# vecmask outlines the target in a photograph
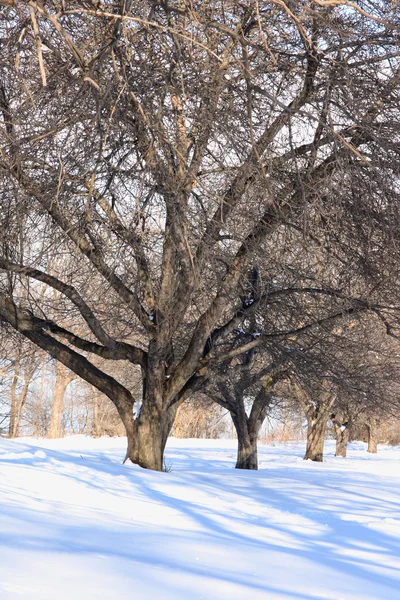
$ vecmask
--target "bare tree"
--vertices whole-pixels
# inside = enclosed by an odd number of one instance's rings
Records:
[[[229,424],[226,418],[226,411],[211,399],[203,394],[197,394],[195,397],[181,404],[178,410],[171,433],[174,437],[181,438],[198,438],[217,439],[223,437],[227,434]]]
[[[2,78],[0,89],[1,132],[0,259],[0,314],[3,320],[114,401],[128,436],[127,458],[144,467],[162,470],[164,447],[180,402],[201,386],[212,367],[228,358],[220,345],[238,325],[249,307],[241,298],[245,275],[260,256],[271,262],[286,230],[300,229],[307,238],[312,228],[374,281],[369,297],[343,301],[342,314],[372,307],[388,329],[392,329],[393,303],[388,291],[385,303],[375,291],[391,278],[389,265],[383,274],[379,261],[390,243],[391,265],[395,262],[399,198],[393,176],[398,164],[398,15],[385,1],[370,14],[360,6],[343,2],[194,2],[183,0],[167,2],[45,2],[14,0],[1,8]],[[89,357],[126,362],[142,371],[142,409],[134,411],[133,392]],[[68,327],[48,293],[42,287],[62,293],[69,307]],[[239,354],[269,342],[264,335],[231,351]],[[49,249],[69,258],[63,268],[49,260]]]
[[[7,373],[8,385],[8,437],[13,438],[18,437],[21,423],[30,387],[42,361],[40,354],[35,346],[26,343],[22,338],[14,339],[14,345],[8,344],[7,356],[8,364]]]
[[[68,386],[77,376],[73,373],[68,371],[62,363],[57,362],[55,372],[55,382],[53,394],[51,418],[48,435],[49,438],[57,438],[61,436],[61,427],[62,413],[65,393]]]
[[[238,448],[236,468],[254,470],[258,469],[258,462],[257,443],[260,430],[267,416],[271,411],[274,401],[274,387],[286,374],[283,369],[275,368],[271,364],[251,371],[235,360],[230,369],[225,367],[225,377],[221,377],[221,371],[215,375],[215,383],[209,391],[214,401],[229,411],[237,434]]]

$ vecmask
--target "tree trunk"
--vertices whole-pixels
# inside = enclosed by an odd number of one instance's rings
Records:
[[[342,425],[334,424],[335,429],[336,441],[336,449],[335,456],[340,457],[347,457],[347,446],[349,439],[349,429],[347,425],[343,424]]]
[[[257,438],[258,437],[246,436],[246,439],[238,439],[238,448],[236,468],[239,469],[258,470]]]
[[[312,413],[307,415],[308,426],[307,435],[307,445],[304,460],[311,460],[317,462],[323,462],[323,456],[325,433],[326,428],[329,416],[329,411],[325,410],[323,406],[313,409]]]
[[[244,407],[237,407],[236,413],[231,411],[232,419],[236,430],[238,441],[237,461],[235,468],[239,469],[258,470],[257,440],[257,434],[259,433],[252,428],[248,417],[245,412]]]
[[[173,427],[175,420],[178,408],[182,402],[177,402],[169,408],[166,415],[164,419],[162,437],[162,451],[164,457],[164,453],[167,441]]]
[[[48,438],[52,439],[61,437],[61,423],[64,401],[65,392],[69,384],[75,377],[62,363],[57,362],[56,371],[56,378],[54,390],[50,425],[49,429]]]
[[[92,436],[96,438],[100,437],[99,428],[98,410],[99,408],[97,393],[97,391],[94,387],[92,390]]]
[[[144,468],[159,471],[163,471],[163,435],[162,420],[160,415],[154,407],[147,409],[144,407],[139,416],[133,422],[132,432],[127,430],[128,444],[127,454],[125,460],[129,459],[132,462]]]
[[[17,407],[17,386],[19,377],[20,369],[20,361],[18,356],[15,362],[14,372],[14,376],[12,380],[11,389],[11,400],[9,422],[9,431],[8,433],[10,438],[16,437],[16,431]]]
[[[375,454],[377,452],[378,438],[377,423],[375,419],[370,419],[368,423],[367,422],[368,436],[368,445],[367,452]]]
[[[37,361],[35,361],[35,351],[31,351],[26,357],[24,361],[23,374],[24,372],[24,381],[22,389],[18,397],[15,398],[15,407],[13,436],[18,438],[21,421],[23,414],[28,395],[29,387],[37,367]]]
[[[347,453],[347,445],[349,441],[350,435],[350,420],[345,412],[332,414],[330,417],[333,424],[335,432],[336,444],[336,449],[335,456],[340,457],[346,457]]]
[[[27,398],[30,381],[30,377],[29,380],[24,382],[24,385],[18,400],[18,407],[16,416],[15,420],[14,431],[14,437],[18,437],[19,433],[20,425],[23,413]]]
[[[130,420],[133,421],[127,425],[125,418],[124,422],[128,440],[128,448],[124,463],[127,459],[143,468],[159,471],[164,471],[164,453],[166,444],[173,422],[177,407],[174,406],[167,411],[160,411],[156,404],[147,403],[143,404],[138,417]]]

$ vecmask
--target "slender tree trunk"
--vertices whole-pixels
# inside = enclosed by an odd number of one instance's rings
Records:
[[[18,357],[15,362],[14,372],[14,376],[12,380],[11,389],[11,403],[10,407],[9,428],[9,437],[12,438],[16,437],[16,429],[17,407],[17,386],[19,377],[20,369],[20,361]]]
[[[368,423],[367,422],[368,436],[368,445],[367,452],[375,454],[377,451],[378,441],[378,437],[377,424],[376,419],[370,419]]]
[[[62,363],[57,362],[56,369],[56,378],[54,390],[50,425],[48,435],[49,439],[59,438],[61,435],[61,422],[64,403],[64,398],[66,390],[69,384],[75,377]]]
[[[99,424],[98,411],[99,407],[97,394],[97,390],[94,388],[92,388],[92,436],[96,438],[100,436],[99,429]]]
[[[43,363],[42,366],[40,384],[39,397],[34,416],[34,430],[33,435],[38,438],[43,433],[42,428],[42,413],[43,401],[45,389],[45,371]]]
[[[323,462],[323,456],[325,433],[326,428],[329,417],[330,407],[321,404],[308,411],[307,418],[308,423],[307,438],[307,445],[304,460],[311,460],[317,462]]]
[[[14,437],[18,437],[22,417],[27,399],[30,384],[37,368],[38,362],[35,358],[35,351],[31,351],[27,356],[24,361],[24,381],[22,389],[19,396],[16,401],[16,410],[14,424]]]
[[[19,437],[19,430],[24,408],[26,403],[28,392],[30,381],[30,377],[29,380],[24,382],[24,385],[18,400],[18,408],[15,421],[14,433],[14,437]]]

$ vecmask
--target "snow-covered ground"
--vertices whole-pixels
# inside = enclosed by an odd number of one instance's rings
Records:
[[[125,439],[90,439],[79,436],[55,441],[26,439],[18,441],[0,440],[0,599],[59,600],[270,600],[275,599],[396,600],[400,599],[400,448],[381,447],[378,456],[367,455],[364,443],[351,444],[348,460],[333,457],[333,445],[328,442],[325,464],[303,462],[304,444],[292,443],[260,447],[260,471],[244,472],[234,470],[235,442],[226,440],[169,440],[166,460],[171,472],[153,473],[122,463]]]

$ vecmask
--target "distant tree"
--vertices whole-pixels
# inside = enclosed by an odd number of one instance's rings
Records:
[[[275,401],[274,389],[281,378],[285,377],[285,371],[270,365],[251,371],[242,363],[235,362],[229,370],[226,366],[225,377],[221,377],[221,372],[212,377],[216,380],[209,392],[213,400],[228,411],[232,419],[237,434],[238,446],[236,468],[254,470],[258,469],[258,462],[257,441],[262,426],[266,418],[271,411]]]
[[[51,417],[48,434],[48,438],[57,438],[61,437],[61,431],[62,415],[65,393],[69,384],[77,377],[73,372],[67,370],[62,363],[57,362],[55,366],[55,378],[52,401]]]
[[[229,423],[226,418],[226,411],[210,398],[202,394],[198,393],[192,398],[181,404],[178,410],[171,433],[174,437],[181,438],[198,438],[217,439],[223,437],[227,434]]]
[[[340,409],[336,409],[330,416],[331,421],[334,428],[336,443],[336,447],[335,456],[346,458],[347,454],[347,445],[350,439],[352,424],[352,419],[349,413],[351,413],[343,407]]]

